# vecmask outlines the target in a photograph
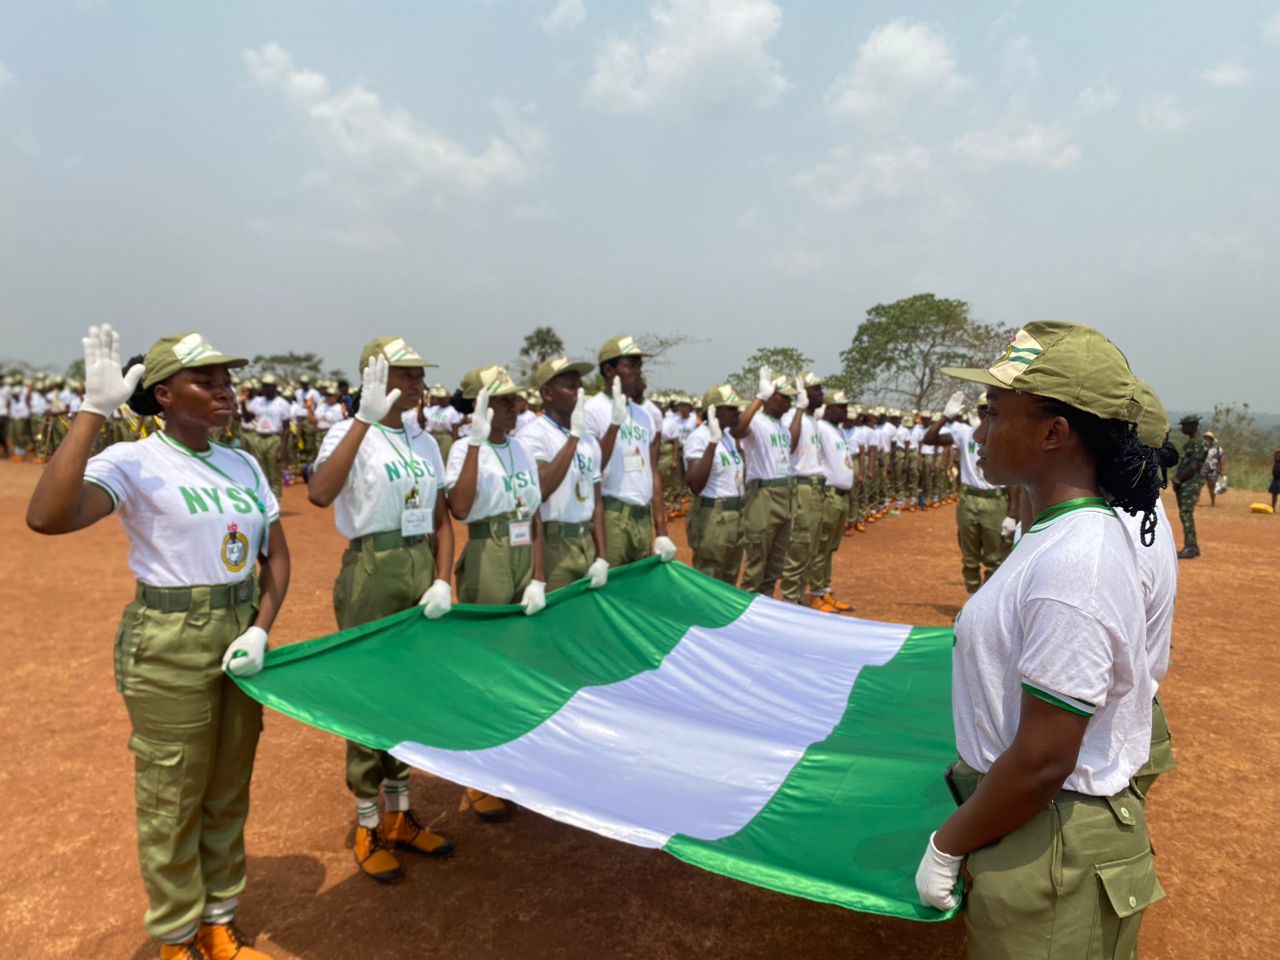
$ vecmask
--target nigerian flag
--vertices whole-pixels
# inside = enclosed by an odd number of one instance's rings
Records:
[[[526,618],[518,607],[457,606],[441,620],[428,621],[415,609],[333,635],[271,651],[261,674],[237,681],[247,693],[282,714],[393,754],[421,770],[510,799],[541,814],[632,844],[658,848],[704,869],[782,892],[876,913],[929,921],[945,916],[918,903],[913,877],[928,835],[955,807],[941,776],[955,753],[950,708],[951,629],[911,627],[838,617],[740,591],[679,564],[648,561],[611,571],[607,588],[591,592],[582,582],[551,594],[544,612]]]

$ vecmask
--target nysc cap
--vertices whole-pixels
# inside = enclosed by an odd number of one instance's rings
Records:
[[[783,375],[778,375],[773,378],[772,383],[775,392],[788,397],[794,397],[798,395],[798,391],[795,385],[794,378]]]
[[[595,368],[590,362],[580,361],[570,361],[567,357],[561,356],[544,361],[536,368],[532,376],[532,386],[536,389],[540,389],[558,375],[571,373],[577,373],[584,376],[593,372]]]
[[[721,384],[708,389],[701,399],[701,408],[714,407],[733,407],[739,409],[745,408],[746,404],[738,395],[732,386],[728,384]]]
[[[812,372],[803,372],[800,376],[800,380],[805,388],[823,386],[826,380],[818,376]]]
[[[364,346],[361,353],[358,370],[363,372],[371,359],[381,355],[385,357],[390,367],[413,367],[424,368],[437,366],[426,361],[401,337],[380,337],[371,341]]]
[[[829,407],[838,406],[846,406],[850,403],[846,393],[842,390],[836,390],[825,398],[825,406]]]
[[[1020,329],[1002,355],[988,368],[942,368],[945,375],[987,386],[1013,390],[1057,400],[1103,419],[1113,419],[1136,423],[1140,407],[1135,399],[1136,381],[1122,352],[1098,331],[1085,325],[1055,321],[1032,322]]]
[[[471,369],[462,378],[461,387],[464,399],[475,399],[482,389],[486,389],[491,398],[517,394],[520,390],[503,367],[495,365]]]
[[[598,363],[603,363],[626,356],[646,357],[651,355],[643,350],[631,335],[625,335],[610,339],[603,344],[598,353]]]
[[[1166,409],[1149,383],[1138,378],[1135,397],[1141,408],[1137,423],[1137,434],[1139,443],[1151,447],[1161,447],[1166,441],[1169,431],[1169,426]]]
[[[231,368],[244,367],[248,361],[244,358],[231,356],[220,353],[201,335],[195,332],[164,337],[153,344],[144,358],[145,371],[143,381],[144,390],[183,370],[199,367],[221,365]]]

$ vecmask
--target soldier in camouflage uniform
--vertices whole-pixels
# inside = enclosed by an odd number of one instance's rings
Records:
[[[1194,512],[1204,480],[1202,470],[1207,454],[1207,446],[1203,439],[1197,435],[1200,419],[1198,415],[1190,414],[1180,420],[1180,429],[1188,438],[1182,452],[1172,486],[1177,498],[1180,518],[1184,533],[1184,547],[1177,555],[1179,559],[1192,559],[1200,555],[1196,534]]]

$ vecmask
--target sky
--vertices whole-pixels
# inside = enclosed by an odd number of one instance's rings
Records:
[[[174,3],[113,0],[18,0],[0,5],[0,356],[65,368],[89,323],[111,322],[134,353],[164,334],[197,329],[227,353],[316,352],[353,374],[361,343],[377,335],[400,334],[440,367],[433,378],[454,385],[468,367],[513,360],[526,332],[550,324],[580,357],[618,333],[684,334],[691,339],[648,377],[653,386],[700,391],[738,370],[757,347],[796,346],[832,373],[868,307],[922,292],[968,301],[975,318],[1012,327],[1040,318],[1087,322],[1108,334],[1174,410],[1238,401],[1278,412],[1275,336],[1280,250],[1280,3],[830,3],[763,0],[436,0]]]

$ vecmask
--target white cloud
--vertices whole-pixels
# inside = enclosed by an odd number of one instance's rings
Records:
[[[1001,51],[1001,74],[1006,85],[1020,91],[1032,85],[1039,79],[1040,73],[1038,60],[1034,52],[1029,35],[1023,34],[1005,43]]]
[[[556,33],[563,29],[571,29],[580,25],[584,22],[586,15],[584,0],[559,0],[555,7],[541,18],[541,24],[548,33]]]
[[[1103,83],[1086,87],[1076,97],[1074,103],[1076,110],[1085,115],[1092,115],[1108,111],[1117,106],[1120,100],[1120,89]]]
[[[3,62],[0,62],[0,87],[3,87],[14,80],[14,76],[8,69]]]
[[[801,172],[792,178],[793,185],[807,194],[816,202],[832,210],[845,210],[858,207],[872,200],[892,200],[901,198],[918,189],[932,168],[930,152],[923,147],[912,145],[901,149],[863,153],[846,146],[834,149],[828,155],[827,159],[810,170]]]
[[[1277,13],[1264,23],[1263,29],[1264,35],[1270,42],[1280,44],[1280,13]]]
[[[1218,65],[1204,70],[1200,74],[1201,79],[1211,86],[1221,88],[1238,88],[1246,86],[1251,78],[1250,72],[1240,65],[1230,61],[1226,61]]]
[[[342,184],[362,192],[369,188],[392,196],[428,186],[478,193],[496,186],[522,183],[530,177],[538,160],[547,153],[546,135],[531,122],[532,109],[498,99],[491,102],[506,137],[492,136],[483,150],[475,152],[419,121],[403,108],[385,105],[379,96],[358,83],[338,91],[318,72],[297,67],[290,53],[274,42],[243,54],[248,73],[258,84],[278,90],[307,121],[312,135],[325,156],[326,168],[312,173],[307,181],[317,184]]]
[[[896,20],[875,29],[859,49],[853,68],[840,74],[826,94],[826,102],[830,115],[835,118],[852,117],[868,122],[894,121],[916,102],[943,104],[951,102],[968,87],[969,81],[957,72],[955,57],[946,39],[931,26]]]
[[[1140,127],[1150,132],[1171,133],[1185,132],[1191,125],[1191,115],[1180,106],[1176,98],[1172,96],[1163,96],[1147,100],[1141,104],[1137,113],[1137,120]]]
[[[980,167],[991,167],[1015,165],[1060,169],[1075,165],[1081,160],[1082,152],[1073,139],[1073,132],[1063,124],[1024,123],[968,132],[953,142],[953,149],[960,155]]]
[[[753,206],[745,209],[734,219],[733,223],[736,228],[749,233],[762,233],[763,227],[759,210]]]
[[[642,41],[609,37],[597,54],[595,70],[587,85],[587,99],[603,108],[622,113],[644,112],[676,100],[710,103],[743,98],[761,107],[772,104],[791,85],[781,73],[780,64],[765,49],[781,29],[781,10],[773,0],[654,0],[650,13],[655,29]]]

